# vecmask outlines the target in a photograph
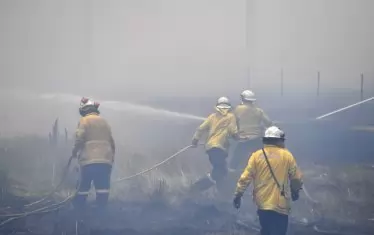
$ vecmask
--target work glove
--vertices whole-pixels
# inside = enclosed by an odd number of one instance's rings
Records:
[[[74,159],[78,157],[78,153],[75,149],[74,151],[73,149],[71,157]]]
[[[292,179],[291,182],[291,197],[292,201],[295,201],[299,199],[299,192],[302,188],[302,181],[299,179]]]
[[[197,139],[193,139],[191,144],[193,148],[194,147],[197,147],[198,143],[198,140]]]
[[[291,193],[291,197],[292,201],[297,201],[299,198],[299,191],[292,191]]]
[[[239,140],[244,142],[249,140],[250,137],[240,137]]]
[[[235,196],[233,200],[233,204],[234,208],[239,209],[241,205],[241,197],[243,197],[239,194],[235,195]]]

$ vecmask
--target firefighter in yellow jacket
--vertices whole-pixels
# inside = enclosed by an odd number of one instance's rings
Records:
[[[227,175],[228,171],[226,159],[228,155],[229,143],[229,138],[231,137],[236,139],[240,137],[238,137],[238,131],[237,126],[236,119],[231,110],[231,105],[229,99],[226,97],[222,97],[218,99],[216,106],[216,112],[210,115],[198,128],[193,136],[192,145],[197,146],[198,142],[204,133],[208,133],[205,146],[206,152],[209,156],[209,160],[212,166],[212,170],[210,176],[212,180],[216,183],[217,187],[221,186],[223,181]]]
[[[248,156],[262,146],[261,138],[266,128],[272,125],[272,122],[263,110],[255,105],[254,103],[256,100],[255,95],[251,90],[246,90],[241,93],[241,97],[242,103],[235,108],[234,113],[237,119],[238,124],[239,132],[241,139],[237,145],[231,158],[229,167],[233,170],[237,170],[241,165],[243,168],[248,160]]]
[[[263,138],[264,147],[253,153],[249,159],[248,164],[237,183],[237,186],[233,203],[235,208],[239,208],[241,204],[241,197],[251,182],[253,182],[253,198],[258,208],[258,214],[261,227],[261,235],[286,235],[288,223],[288,215],[290,211],[290,198],[294,201],[298,199],[299,191],[302,186],[302,177],[292,153],[286,149],[284,145],[285,136],[283,131],[277,127],[273,126],[267,129]]]
[[[82,98],[79,110],[81,116],[76,132],[75,146],[72,152],[72,156],[78,158],[81,169],[81,183],[73,203],[76,208],[83,209],[85,205],[88,194],[91,187],[91,182],[93,182],[96,190],[96,201],[99,208],[104,208],[108,202],[112,165],[114,161],[115,149],[115,143],[112,136],[111,129],[106,120],[101,117],[98,109],[99,104],[86,98]]]

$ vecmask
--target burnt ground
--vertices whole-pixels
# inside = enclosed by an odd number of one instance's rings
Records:
[[[168,205],[164,203],[150,202],[133,202],[111,202],[106,212],[99,212],[93,207],[88,208],[85,215],[79,219],[80,223],[75,223],[79,215],[75,214],[71,208],[67,207],[61,209],[57,211],[41,215],[34,215],[8,224],[0,230],[0,234],[77,234],[95,234],[100,235],[104,234],[111,235],[117,234],[152,235],[157,234],[170,235],[179,234],[183,235],[198,234],[258,234],[259,227],[255,218],[244,214],[239,213],[232,209],[228,209],[229,205],[209,203],[198,203],[190,201],[185,201],[177,205]],[[290,223],[289,234],[368,234],[373,234],[371,232],[374,227],[367,224],[350,223],[338,223],[335,221],[322,220],[308,221],[305,218],[301,220],[291,219]],[[317,224],[317,229],[313,227]]]
[[[69,203],[60,209],[41,214],[32,215],[12,222],[0,227],[0,234],[39,234],[43,235],[52,234],[134,234],[145,235],[204,234],[258,234],[259,225],[256,216],[255,209],[248,193],[243,197],[243,207],[238,211],[232,208],[230,196],[226,197],[213,192],[209,194],[189,194],[173,191],[160,183],[155,191],[139,200],[133,198],[125,201],[112,199],[106,211],[98,211],[91,200],[84,214],[76,214]],[[318,200],[320,204],[314,204],[308,200],[305,194],[301,192],[301,199],[294,204],[289,226],[289,235],[298,234],[319,234],[364,235],[372,234],[374,227],[373,222],[368,220],[374,213],[374,205],[370,200],[372,196],[372,189],[362,193],[362,187],[373,188],[373,182],[368,182],[359,177],[370,178],[374,175],[373,169],[363,166],[349,167],[349,172],[346,168],[338,171],[316,166],[311,173],[305,172],[306,184],[313,199]],[[13,197],[7,200],[7,204],[20,205],[27,203],[23,197]],[[27,209],[30,211],[46,205],[51,205],[51,202],[45,202]],[[343,180],[345,173],[352,177],[349,181]],[[12,209],[21,212],[26,208],[20,207]],[[56,201],[64,199],[60,196]],[[354,176],[358,171],[360,176]],[[348,188],[350,193],[344,190]]]
[[[322,122],[314,122],[311,118],[357,101],[350,99],[327,103],[322,106],[318,103],[309,101],[287,101],[279,99],[275,102],[263,102],[264,109],[268,110],[269,115],[283,121],[280,126],[286,131],[288,148],[293,152],[305,175],[307,188],[312,197],[320,201],[318,206],[306,201],[302,193],[300,201],[294,204],[289,234],[372,234],[374,222],[367,220],[374,217],[374,205],[371,199],[374,197],[373,170],[370,166],[373,162],[374,149],[370,147],[374,141],[373,132],[352,130],[351,126],[373,124],[373,107],[369,104],[328,118]],[[238,212],[232,208],[230,195],[233,190],[228,190],[229,196],[219,199],[213,195],[194,197],[188,197],[177,190],[165,193],[160,197],[148,196],[155,190],[150,179],[157,181],[163,179],[174,189],[174,177],[180,185],[180,173],[190,179],[190,175],[203,174],[203,171],[194,171],[195,167],[205,169],[207,165],[203,153],[196,156],[194,151],[179,162],[173,162],[170,167],[166,167],[138,181],[125,183],[129,187],[116,193],[106,213],[96,213],[94,208],[88,209],[84,222],[78,226],[78,231],[93,234],[249,234],[258,234],[258,225],[255,214],[255,210],[248,196],[243,202],[243,208]],[[46,190],[41,185],[50,185],[50,177],[39,178],[41,172],[50,172],[50,159],[44,157],[56,151],[43,139],[33,137],[29,139],[25,138],[2,141],[1,157],[10,161],[1,164],[18,177],[25,180],[25,192],[31,191]],[[65,207],[51,212],[29,216],[12,222],[0,227],[0,234],[76,234],[76,216],[69,203]],[[137,172],[146,165],[151,165],[187,143],[197,123],[189,123],[173,128],[164,128],[168,125],[154,121],[151,125],[153,132],[160,133],[173,147],[156,153],[124,155],[124,158],[131,158],[130,167],[124,168],[125,175]],[[31,199],[27,196],[11,196],[7,198],[2,190],[2,208],[9,205],[16,206],[10,210],[0,214],[22,211],[22,205],[29,201],[36,200],[40,195]],[[202,115],[200,110],[210,110],[215,98],[200,102],[199,110],[189,110],[186,105],[181,111]],[[58,149],[58,156],[67,156],[70,150],[70,146]],[[160,139],[152,139],[149,144],[161,145]],[[60,170],[66,161],[66,157],[61,162]],[[159,105],[174,110],[170,105]],[[7,188],[2,182],[2,189]],[[194,163],[189,165],[186,160]],[[309,105],[299,105],[304,102]],[[178,174],[171,173],[178,170]],[[19,162],[23,163],[20,169]],[[61,200],[61,196],[55,200]]]

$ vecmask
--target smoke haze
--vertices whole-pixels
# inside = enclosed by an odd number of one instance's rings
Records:
[[[196,0],[185,1],[177,0],[138,0],[116,1],[82,0],[78,1],[16,0],[1,0],[0,5],[0,75],[2,88],[21,88],[49,92],[62,92],[134,99],[139,96],[218,96],[226,94],[236,94],[248,86],[249,77],[254,90],[280,90],[280,69],[284,69],[285,92],[315,91],[317,70],[321,70],[321,89],[326,92],[335,89],[359,89],[360,73],[365,73],[365,88],[373,87],[374,35],[372,8],[374,10],[374,2],[369,0],[313,0],[287,0],[283,1],[267,0],[260,1]]]
[[[365,178],[358,175],[354,178],[333,173],[329,175],[340,180],[331,182],[344,189],[329,200],[325,189],[309,188],[308,177],[328,182],[321,177],[325,170],[318,170],[319,166],[337,168],[345,164],[369,163],[372,172],[374,149],[370,147],[374,141],[374,136],[368,125],[374,126],[372,101],[316,121],[316,117],[372,96],[374,92],[374,0],[80,0],[0,0],[0,160],[1,166],[11,173],[11,178],[21,182],[27,190],[31,192],[49,188],[65,166],[71,153],[76,125],[80,117],[78,110],[80,98],[84,96],[99,101],[101,114],[111,125],[117,148],[112,180],[135,174],[155,165],[189,144],[196,127],[212,112],[217,98],[228,95],[234,107],[240,102],[239,94],[250,87],[257,95],[257,103],[287,134],[286,146],[291,150],[305,174],[306,184],[312,193],[319,193],[325,205],[335,210],[325,218],[335,221],[346,217],[348,222],[359,216],[372,216],[372,173]],[[123,203],[112,211],[119,226],[146,225],[154,231],[161,223],[154,222],[163,219],[167,227],[174,223],[165,214],[173,218],[180,212],[183,231],[186,225],[196,227],[215,224],[212,219],[221,217],[215,207],[181,205],[176,211],[173,205],[170,213],[162,207],[145,206],[139,215],[133,212],[133,206],[143,208],[143,204],[132,203],[143,197],[150,201],[158,201],[150,196],[163,186],[157,181],[166,182],[172,193],[165,193],[172,203],[185,198],[174,193],[205,175],[211,168],[203,147],[184,153],[145,175],[113,185],[110,197],[130,202],[130,207]],[[230,216],[217,221],[220,228],[236,216],[231,216],[233,188],[227,190],[225,199],[214,198],[227,204]],[[313,210],[304,201],[295,206],[302,216],[311,214]],[[256,213],[248,195],[248,207],[241,211],[255,217]],[[360,74],[364,74],[364,94],[360,94]],[[349,190],[353,188],[368,189],[367,194],[352,190],[352,198]],[[317,75],[320,71],[320,93],[317,98]],[[75,187],[78,170],[71,178],[71,188]],[[284,93],[281,97],[281,71],[283,71]],[[200,195],[211,204],[217,202],[206,195]],[[228,186],[234,187],[239,174]],[[57,117],[58,128],[51,128]],[[113,217],[106,217],[109,223]],[[354,171],[362,172],[360,167]]]

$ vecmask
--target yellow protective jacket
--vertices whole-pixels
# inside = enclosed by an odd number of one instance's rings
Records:
[[[254,139],[262,136],[264,129],[272,125],[272,122],[263,110],[252,104],[241,104],[236,107],[234,113],[237,119],[239,131],[239,136],[243,139]]]
[[[229,147],[229,137],[235,137],[238,133],[236,119],[233,113],[228,109],[220,109],[216,108],[217,112],[212,114],[199,126],[194,135],[193,139],[199,140],[205,132],[209,132],[206,140],[205,149],[208,150],[214,148],[219,148],[227,152]]]
[[[259,209],[264,210],[272,210],[284,214],[289,214],[290,210],[290,182],[291,180],[298,183],[300,188],[302,184],[302,175],[298,168],[295,160],[292,154],[287,149],[265,144],[264,149],[274,173],[281,187],[284,186],[285,196],[281,196],[281,192],[272,176],[261,149],[252,154],[249,160],[248,164],[237,183],[236,195],[242,195],[251,182],[253,182],[253,198]]]
[[[114,161],[115,147],[115,143],[112,136],[111,129],[106,120],[101,117],[95,113],[91,113],[81,118],[78,125],[76,132],[76,137],[75,144],[73,152],[78,153],[79,151],[79,162],[82,166],[95,163],[99,163],[108,164],[112,165]]]

